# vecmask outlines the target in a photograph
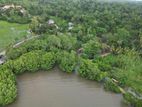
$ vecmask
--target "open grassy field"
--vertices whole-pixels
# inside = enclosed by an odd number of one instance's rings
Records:
[[[23,24],[11,23],[4,21],[0,21],[0,51],[10,44],[17,41],[21,39],[25,36],[27,35],[28,25],[29,24]]]

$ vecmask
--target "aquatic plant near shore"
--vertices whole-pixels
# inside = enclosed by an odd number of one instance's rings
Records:
[[[15,75],[11,72],[12,71],[6,68],[8,67],[4,66],[0,66],[0,106],[6,105],[14,101],[17,95],[17,91],[16,82]]]
[[[107,75],[107,73],[106,72],[102,72],[99,70],[97,65],[91,61],[86,59],[81,59],[80,62],[80,67],[78,73],[79,71],[79,75],[87,79],[92,80],[100,81],[104,79]]]
[[[54,54],[55,53],[42,51],[40,50],[35,50],[37,51],[32,51],[28,53],[24,54],[20,57],[18,59],[14,60],[11,61],[11,60],[4,64],[16,74],[19,74],[25,72],[34,72],[38,70],[47,70],[51,68],[52,68],[56,61],[54,60],[56,60]]]
[[[109,78],[105,78],[104,87],[105,89],[116,93],[120,93],[121,91],[118,85],[119,84],[116,84],[113,80]]]
[[[74,71],[77,63],[77,57],[76,52],[72,51],[71,53],[64,51],[62,52],[61,52],[58,61],[59,59],[59,67],[62,71],[70,73]]]
[[[130,92],[125,92],[127,93],[123,94],[124,101],[128,103],[126,104],[129,104],[135,107],[141,107],[142,105],[142,96],[140,97],[137,95],[135,95]]]

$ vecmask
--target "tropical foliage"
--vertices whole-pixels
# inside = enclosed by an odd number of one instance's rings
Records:
[[[132,106],[139,107],[141,106],[141,99],[133,94],[128,92],[127,88],[133,88],[135,95],[141,96],[142,92],[142,34],[142,17],[141,13],[142,7],[142,3],[133,2],[102,2],[95,0],[28,0],[1,0],[0,3],[1,3],[0,8],[8,3],[13,4],[20,5],[25,9],[27,14],[23,16],[20,14],[18,10],[12,9],[4,13],[0,11],[0,20],[6,20],[10,22],[25,23],[29,23],[29,27],[30,31],[33,35],[39,35],[37,38],[30,40],[15,48],[9,47],[6,52],[7,60],[5,64],[0,67],[0,79],[3,79],[0,82],[0,104],[5,105],[11,103],[15,99],[16,95],[15,75],[20,74],[24,72],[34,72],[40,70],[46,70],[51,69],[55,65],[59,65],[59,68],[65,72],[76,72],[82,77],[91,80],[99,81],[104,83],[104,88],[107,90],[113,91],[118,93],[123,91],[124,99],[132,105]]]

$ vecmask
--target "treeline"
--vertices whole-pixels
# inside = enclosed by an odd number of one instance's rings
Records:
[[[55,35],[50,35],[46,34],[40,37],[40,38],[28,41],[23,44],[17,48],[11,48],[11,47],[7,49],[7,53],[6,51],[7,57],[9,59],[15,59],[22,55],[23,54],[29,52],[33,50],[38,50],[51,51],[55,51],[55,53],[57,49],[71,51],[71,50],[75,50],[77,47],[77,39],[74,37],[70,35],[61,34],[57,36]]]
[[[101,38],[103,42],[111,46],[114,46],[115,48],[119,47],[126,48],[124,47],[134,48],[138,51],[141,52],[142,46],[142,41],[141,43],[142,35],[142,18],[141,14],[142,7],[142,3],[138,2],[116,2],[101,2],[93,0],[81,0],[83,1],[77,0],[72,1],[70,0],[63,0],[62,2],[59,0],[31,0],[27,1],[23,0],[4,0],[6,1],[1,1],[1,3],[12,3],[19,4],[26,8],[26,9],[33,18],[32,17],[31,29],[32,31],[39,34],[47,32],[53,33],[58,32],[68,32],[70,31],[66,28],[68,27],[68,22],[72,22],[74,25],[74,27],[70,32],[77,36],[83,41],[85,41],[83,38],[86,36],[91,34],[96,35]],[[59,27],[59,29],[51,28],[47,25],[47,23],[49,19],[53,19],[55,22]],[[9,16],[7,17],[9,18],[15,16],[13,15]],[[15,19],[16,21],[16,16]],[[22,18],[21,21],[22,22]]]
[[[77,36],[81,41],[85,41],[84,37],[91,35],[96,35],[101,38],[102,42],[103,42],[111,46],[114,46],[115,48],[119,47],[126,48],[124,47],[134,48],[140,52],[141,48],[142,22],[141,18],[142,18],[141,14],[142,4],[140,3],[126,3],[128,2],[122,3],[113,3],[97,2],[93,0],[87,0],[79,1],[77,0],[73,2],[69,1],[71,0],[66,0],[61,2],[57,0],[50,0],[52,1],[44,0],[39,0],[39,4],[38,6],[34,5],[31,6],[33,6],[31,14],[33,14],[34,8],[36,9],[36,13],[38,11],[40,12],[35,15],[39,17],[36,21],[31,24],[36,25],[39,29],[38,33],[42,33],[49,32],[49,28],[46,25],[48,24],[44,22],[46,22],[50,19],[53,19],[59,27],[58,31],[61,32],[69,32],[67,28],[68,26],[68,22],[72,22],[74,25],[74,27],[70,32]],[[35,31],[35,28],[31,30]],[[41,25],[40,28],[38,25]]]

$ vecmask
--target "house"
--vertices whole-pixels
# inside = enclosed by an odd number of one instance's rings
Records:
[[[48,20],[48,25],[51,26],[53,26],[57,29],[59,29],[58,25],[54,23],[56,22],[55,21],[51,19]]]
[[[72,30],[74,26],[75,25],[71,22],[69,22],[68,25],[68,30]]]
[[[48,21],[48,25],[54,25],[55,24],[54,20],[50,19]]]

